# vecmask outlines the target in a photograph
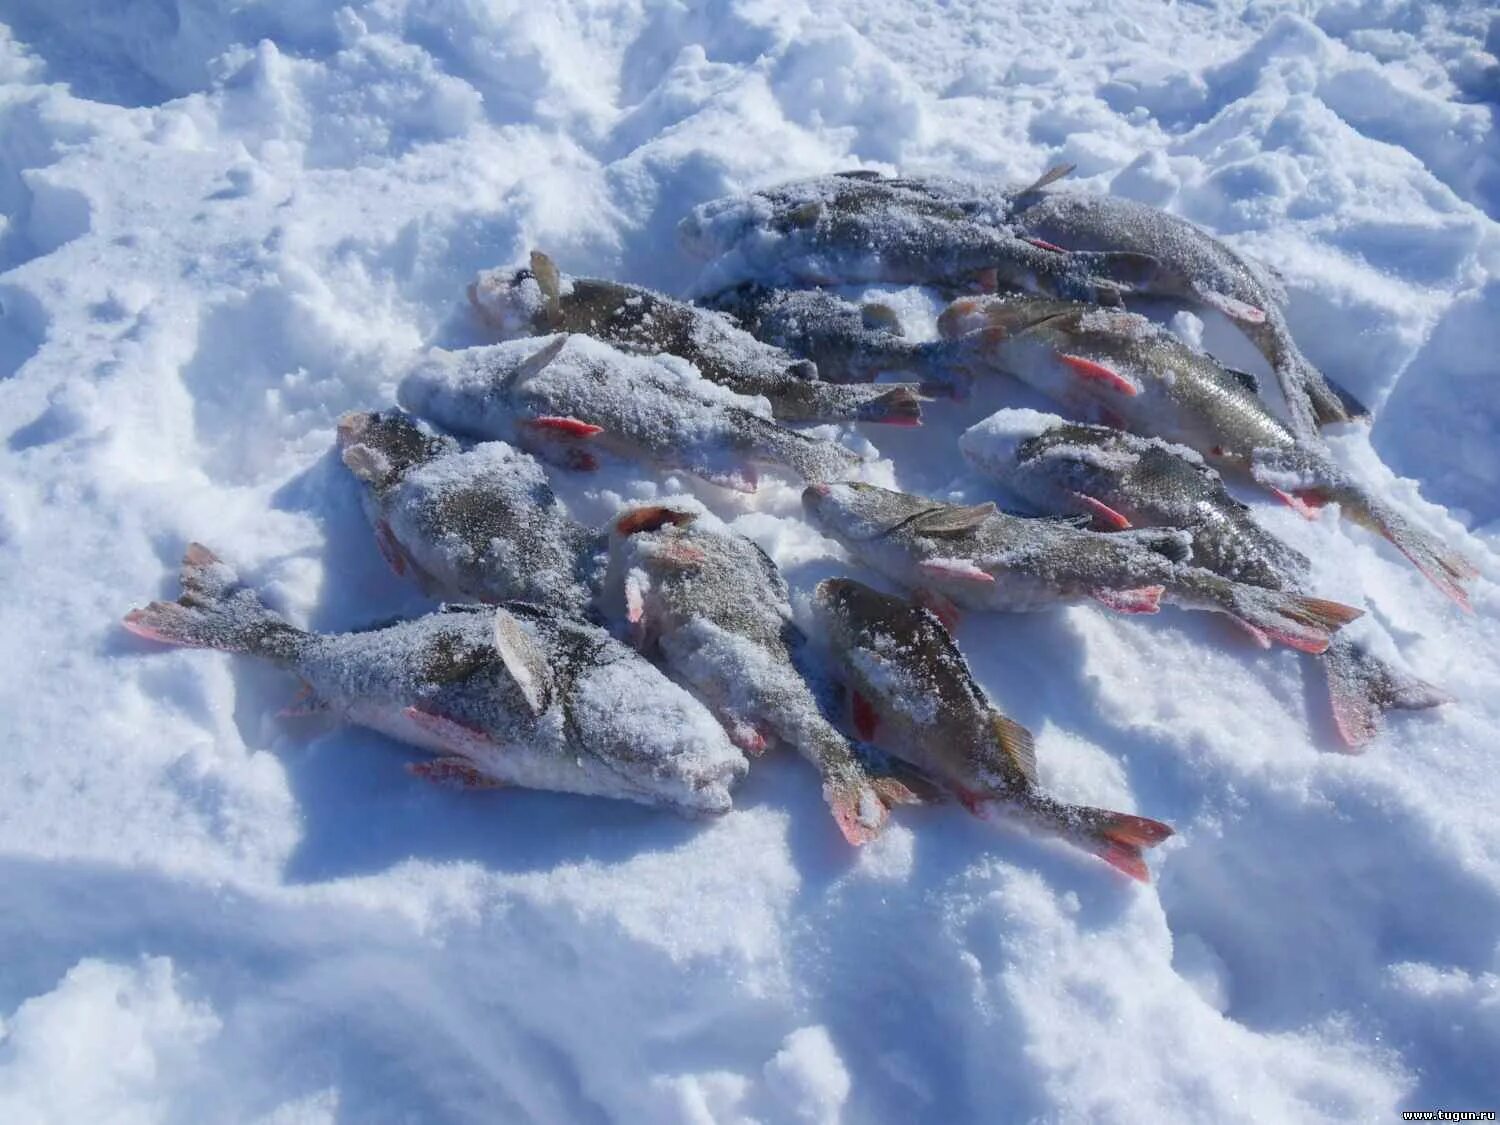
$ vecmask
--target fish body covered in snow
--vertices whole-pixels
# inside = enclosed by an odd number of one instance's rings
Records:
[[[957,182],[919,181],[885,178],[866,171],[800,180],[699,206],[679,226],[680,237],[687,251],[711,259],[696,289],[704,296],[749,280],[776,285],[827,285],[880,282],[994,288],[1003,285],[1078,299],[1119,304],[1121,294],[1155,269],[1154,259],[1139,253],[1063,253],[1037,246],[1017,235],[1003,224],[1003,208],[995,210],[986,198]]]
[[[991,370],[1013,375],[1087,420],[1158,437],[1193,449],[1219,468],[1245,475],[1303,513],[1335,500],[1345,515],[1385,536],[1449,597],[1468,608],[1463,582],[1478,573],[1471,563],[1422,530],[1343,471],[1316,437],[1299,437],[1260,400],[1253,376],[1227,368],[1147,318],[1129,312],[1021,296],[1017,298],[959,298],[940,317],[940,330],[946,338],[969,340],[968,360],[976,371]]]
[[[383,555],[398,574],[410,573],[434,593],[457,599],[490,602],[520,600],[550,605],[582,615],[591,600],[589,580],[603,556],[603,538],[571,519],[553,493],[542,468],[532,457],[501,442],[483,443],[465,452],[452,437],[435,434],[401,411],[353,412],[339,420],[338,443],[343,461],[362,485],[362,499]]]
[[[1264,644],[1274,640],[1303,651],[1323,652],[1336,629],[1361,615],[1361,611],[1337,603],[1246,585],[1188,564],[1191,548],[1187,535],[1173,530],[1139,530],[1107,534],[1080,528],[1066,521],[1015,516],[998,511],[992,503],[961,507],[857,482],[808,486],[802,499],[814,523],[864,562],[896,582],[927,595],[937,605],[979,610],[1029,611],[1087,598],[1124,613],[1154,613],[1163,599],[1185,608],[1227,614]]]
[[[968,462],[1047,514],[1088,516],[1101,531],[1135,527],[1178,528],[1192,537],[1192,562],[1229,579],[1271,589],[1298,591],[1305,589],[1309,560],[1251,520],[1248,508],[1230,495],[1218,474],[1190,449],[1103,426],[1077,423],[1033,411],[1003,410],[973,427],[959,439]],[[1430,708],[1449,701],[1447,694],[1386,662],[1355,640],[1339,632],[1322,655],[1334,721],[1346,746],[1357,750],[1378,733],[1385,710]]]
[[[815,364],[756,338],[720,312],[679,301],[643,287],[618,282],[564,275],[546,255],[534,251],[528,269],[484,271],[469,289],[470,300],[483,320],[507,338],[543,336],[558,332],[584,333],[628,352],[645,355],[670,354],[688,361],[707,379],[742,395],[765,397],[778,420],[808,422],[855,421],[909,425],[920,424],[920,400],[915,387],[898,385],[845,387],[821,381]]]
[[[848,740],[829,722],[799,666],[804,640],[793,623],[787,588],[771,560],[749,539],[700,527],[691,514],[650,505],[630,510],[615,520],[605,600],[640,649],[659,658],[672,676],[705,702],[742,749],[758,754],[770,745],[786,745],[806,758],[820,770],[825,797],[845,837],[853,844],[865,843],[881,830],[890,804],[916,798],[894,777],[872,777]]]
[[[849,578],[820,582],[814,598],[815,614],[839,671],[850,687],[856,733],[943,783],[979,816],[997,813],[1016,818],[1082,846],[1133,877],[1145,882],[1150,877],[1141,852],[1173,835],[1171,827],[1148,818],[1059,802],[1038,790],[1034,742],[1030,732],[992,706],[945,627],[931,611],[877,591]]]
[[[709,299],[712,306],[732,315],[760,340],[815,363],[822,379],[843,383],[867,383],[888,372],[916,376],[924,393],[960,394],[967,388],[967,370],[953,361],[962,351],[949,341],[915,341],[906,336],[893,309],[879,302],[855,303],[824,289],[776,289],[752,283],[721,291]]]
[[[1254,264],[1190,222],[1143,203],[1108,195],[1054,190],[1022,192],[1015,196],[1007,219],[1019,232],[1069,252],[1142,252],[1154,256],[1162,268],[1138,284],[1139,291],[1176,298],[1218,310],[1235,322],[1267,359],[1276,374],[1299,434],[1306,436],[1318,426],[1367,416],[1367,409],[1346,391],[1331,384],[1296,346],[1285,317],[1286,294],[1283,285],[1266,267]]]
[[[420,776],[478,787],[506,785],[621,798],[695,814],[728,811],[732,786],[747,770],[747,762],[700,703],[608,633],[548,608],[513,601],[501,607],[456,607],[384,628],[357,633],[320,635],[298,630],[272,611],[206,548],[191,544],[181,570],[182,596],[174,603],[155,602],[126,616],[125,627],[140,635],[164,642],[254,655],[288,668],[301,676],[317,703],[347,720],[427,750],[438,757],[411,767]]]
[[[862,460],[847,448],[790,430],[757,413],[759,401],[734,394],[701,378],[689,364],[671,356],[632,356],[591,337],[577,334],[516,341],[454,352],[435,349],[404,378],[397,391],[401,406],[452,431],[471,437],[511,440],[543,458],[575,469],[597,468],[596,450],[689,472],[715,483],[751,493],[757,486],[756,465],[778,465],[807,480],[835,479],[849,474]]]

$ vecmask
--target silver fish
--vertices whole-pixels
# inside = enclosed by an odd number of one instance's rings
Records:
[[[1186,535],[1175,531],[1143,530],[1106,534],[1082,529],[1064,521],[1026,518],[999,512],[992,503],[964,507],[856,482],[808,486],[802,500],[814,523],[867,564],[899,584],[937,597],[935,604],[978,610],[1029,611],[1089,597],[1121,613],[1156,613],[1162,598],[1184,608],[1227,614],[1263,643],[1277,641],[1302,651],[1323,652],[1337,628],[1359,617],[1362,611],[1337,603],[1234,582],[1187,562],[1191,549]]]
[[[1068,252],[1087,251],[1142,252],[1151,254],[1161,266],[1154,274],[1138,280],[1137,291],[1169,296],[1216,309],[1228,316],[1262,353],[1273,368],[1292,416],[1294,430],[1304,437],[1316,431],[1316,426],[1368,417],[1368,410],[1345,390],[1332,384],[1299,350],[1285,318],[1285,287],[1264,267],[1251,262],[1192,223],[1154,207],[1128,199],[1104,195],[1053,190],[1017,193],[1007,218],[1017,231]]]
[[[367,632],[321,635],[299,630],[273,612],[205,547],[190,545],[181,570],[182,595],[177,602],[154,602],[127,615],[123,624],[135,634],[167,643],[251,654],[295,671],[322,705],[346,720],[426,750],[439,757],[410,767],[418,776],[479,787],[506,785],[620,798],[694,814],[726,812],[732,787],[747,770],[747,761],[698,702],[627,647],[600,630],[547,608],[516,602],[497,608],[456,608]]]
[[[997,813],[1019,819],[1083,847],[1139,881],[1150,881],[1142,851],[1174,835],[1169,825],[1136,815],[1062,803],[1039,791],[1034,742],[1031,733],[996,709],[977,682],[949,633],[932,612],[845,577],[820,582],[813,601],[818,622],[841,674],[852,690],[855,731],[886,751],[937,778],[977,815]]]
[[[362,499],[383,555],[398,574],[412,573],[430,593],[458,599],[498,602],[516,599],[554,606],[582,616],[591,599],[589,576],[602,562],[603,538],[571,519],[555,496],[540,465],[532,457],[501,442],[484,443],[465,452],[453,438],[433,433],[400,411],[347,413],[337,425],[341,459],[363,486]]]
[[[1298,437],[1259,399],[1252,376],[1229,369],[1148,319],[1122,310],[1103,310],[1075,303],[1025,298],[960,298],[941,314],[940,330],[946,338],[968,337],[976,368],[1012,374],[1084,418],[1188,446],[1222,469],[1247,476],[1302,513],[1334,500],[1346,516],[1386,537],[1444,593],[1467,610],[1468,600],[1462,583],[1478,574],[1470,561],[1426,533],[1339,468],[1316,437]]]
[[[546,335],[557,332],[585,333],[628,352],[645,355],[670,354],[689,361],[706,378],[737,393],[766,398],[777,420],[806,422],[855,421],[912,426],[920,424],[921,400],[914,385],[842,386],[822,381],[816,364],[756,338],[719,312],[679,301],[638,285],[564,275],[547,255],[533,251],[529,268],[482,272],[469,289],[470,300],[482,320],[506,338]]]
[[[580,470],[598,467],[594,450],[689,472],[717,484],[750,493],[756,490],[758,463],[783,467],[808,481],[848,476],[862,460],[843,446],[789,430],[754,412],[755,402],[705,381],[687,362],[667,356],[647,357],[626,354],[602,342],[576,333],[449,352],[436,349],[407,375],[397,390],[401,406],[465,437],[509,439],[547,460]]]
[[[880,282],[995,288],[1004,285],[1086,300],[1118,304],[1122,293],[1157,269],[1154,259],[1142,253],[1061,253],[1034,245],[1003,225],[1003,213],[986,212],[983,200],[933,192],[930,182],[893,179],[857,172],[801,180],[699,206],[679,226],[680,239],[689,251],[712,259],[696,287],[703,296],[749,280],[776,285],[822,285]]]
[[[1135,526],[1180,529],[1192,536],[1193,562],[1233,580],[1274,589],[1305,591],[1309,561],[1251,520],[1248,508],[1230,496],[1220,476],[1190,449],[1107,427],[1071,422],[1030,411],[1002,411],[965,432],[959,444],[970,463],[1045,513],[1085,515],[1102,529],[1119,530]],[[1386,709],[1429,709],[1452,700],[1446,693],[1383,660],[1356,641],[1339,632],[1321,657],[1335,724],[1346,747],[1357,750],[1378,734]]]
[[[879,834],[891,804],[916,800],[897,778],[871,775],[847,739],[829,722],[799,667],[804,640],[794,624],[786,586],[772,561],[750,539],[699,527],[693,515],[656,505],[629,510],[614,522],[605,602],[640,650],[660,659],[670,674],[709,706],[739,747],[756,754],[777,743],[795,750],[819,769],[825,798],[848,842],[861,845]]]

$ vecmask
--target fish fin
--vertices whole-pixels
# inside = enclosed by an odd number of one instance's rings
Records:
[[[1454,702],[1450,694],[1393,666],[1351,641],[1336,636],[1322,658],[1335,725],[1347,750],[1356,754],[1379,733],[1386,710],[1423,710]]]
[[[341,452],[341,459],[344,464],[358,480],[377,488],[383,487],[391,480],[393,467],[388,459],[377,450],[366,444],[357,442],[346,446]]]
[[[791,228],[804,228],[814,226],[824,214],[824,206],[822,202],[814,200],[801,204],[787,213],[785,221],[787,226]]]
[[[1002,752],[1029,786],[1037,782],[1037,766],[1034,739],[1028,728],[995,711],[990,717],[991,730]]]
[[[554,431],[563,436],[580,439],[593,437],[605,431],[603,427],[571,417],[561,416],[543,416],[526,420],[525,424],[541,430]]]
[[[858,774],[849,776],[825,778],[823,789],[824,797],[843,836],[851,846],[862,846],[878,837],[888,820],[889,808],[881,793],[869,780]]]
[[[654,532],[667,525],[684,526],[693,523],[698,515],[663,505],[645,505],[633,508],[617,518],[614,525],[617,532],[624,536],[645,532]]]
[[[516,617],[505,610],[497,608],[494,612],[491,640],[506,670],[534,715],[541,715],[549,706],[553,685],[552,676],[546,655]]]
[[[1232,616],[1252,632],[1303,652],[1321,654],[1327,649],[1335,632],[1344,625],[1362,616],[1364,611],[1338,602],[1220,580],[1222,584],[1216,607]]]
[[[1095,855],[1116,869],[1142,883],[1150,883],[1150,874],[1144,859],[1143,850],[1155,846],[1176,833],[1165,823],[1136,815],[1075,806],[1071,811],[1089,827],[1079,842]]]
[[[1314,491],[1302,490],[1287,491],[1270,486],[1269,491],[1279,500],[1305,519],[1312,521],[1318,519],[1318,511],[1327,502]]]
[[[1067,253],[1068,251],[1063,247],[1050,241],[1034,237],[1023,237],[1023,241],[1033,246],[1043,250],[1059,253]]]
[[[1159,611],[1161,598],[1165,587],[1157,585],[1138,588],[1121,590],[1105,589],[1091,592],[1090,596],[1108,609],[1127,614],[1153,614]]]
[[[866,741],[873,741],[879,728],[879,716],[875,705],[858,690],[851,690],[850,697],[851,723],[858,737]]]
[[[499,745],[482,730],[418,706],[407,706],[402,712],[404,718],[420,733],[432,738],[461,757],[471,757],[474,753],[491,752]]]
[[[277,713],[277,717],[287,719],[311,717],[326,713],[330,710],[330,705],[324,700],[318,697],[312,687],[304,681],[292,699]]]
[[[861,306],[861,318],[863,327],[868,330],[884,332],[902,337],[905,333],[898,314],[890,305],[882,302],[868,302]]]
[[[545,344],[520,364],[511,378],[513,383],[518,383],[534,375],[551,363],[566,346],[570,337],[565,332]]]
[[[1075,491],[1073,497],[1087,508],[1098,522],[1111,530],[1128,530],[1133,526],[1128,518],[1097,498]]]
[[[202,544],[189,543],[178,575],[183,592],[176,602],[154,601],[145,607],[132,610],[123,619],[124,628],[139,636],[169,644],[255,654],[275,658],[289,655],[289,649],[303,634],[266,606],[254,592],[242,584],[235,572]]]
[[[724,724],[725,731],[734,745],[746,753],[758,757],[764,753],[769,743],[765,735],[753,724],[741,718],[726,716],[727,720]]]
[[[1259,394],[1261,389],[1259,378],[1253,373],[1219,363],[1220,368],[1229,375],[1245,389],[1254,394]]]
[[[921,426],[922,415],[922,399],[916,387],[902,384],[894,386],[861,404],[856,416],[859,421],[909,427]]]
[[[933,614],[950,634],[957,630],[961,617],[960,611],[953,601],[936,591],[924,587],[917,590],[914,597],[916,603]]]
[[[1047,169],[1043,174],[1030,184],[1014,194],[1022,196],[1039,191],[1064,178],[1072,173],[1076,168],[1076,164],[1060,164]]]
[[[1193,295],[1197,301],[1216,310],[1232,320],[1254,325],[1263,324],[1267,319],[1265,310],[1206,286],[1193,285]]]
[[[1084,379],[1101,383],[1109,388],[1127,396],[1135,396],[1139,394],[1139,390],[1133,382],[1109,367],[1082,356],[1059,352],[1056,357],[1066,367]]]
[[[380,553],[395,574],[403,577],[407,571],[407,561],[405,553],[387,520],[381,519],[374,522],[374,533],[377,547]]]
[[[965,507],[945,506],[930,509],[912,521],[916,530],[925,535],[934,536],[961,534],[974,529],[997,512],[996,504],[988,502]]]
[[[695,464],[691,466],[685,466],[690,472],[713,484],[744,494],[754,494],[759,488],[759,474],[754,466],[747,463],[728,467],[706,464]]]
[[[448,756],[407,764],[405,768],[411,775],[433,783],[466,790],[498,789],[506,787],[506,783],[485,774],[464,757]]]
[[[530,266],[543,295],[548,323],[555,326],[561,322],[561,275],[555,263],[550,257],[538,250],[533,250],[530,255]]]
[[[997,580],[970,560],[954,558],[932,558],[918,563],[918,568],[925,576],[946,580],[960,580],[984,584],[994,584]]]

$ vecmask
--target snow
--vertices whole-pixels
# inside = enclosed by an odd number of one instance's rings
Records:
[[[163,4],[150,0],[11,0],[0,17],[0,710],[0,1119],[21,1121],[640,1120],[1390,1120],[1399,1108],[1493,1107],[1500,963],[1499,595],[1486,576],[1465,618],[1383,542],[1327,512],[1311,523],[1249,495],[1257,517],[1313,560],[1310,590],[1367,607],[1413,670],[1458,697],[1441,711],[1398,716],[1363,757],[1338,754],[1318,686],[1292,652],[1258,653],[1222,621],[1176,610],[1129,619],[1094,608],[965,620],[957,639],[994,703],[1036,734],[1042,786],[1061,799],[1157,816],[1177,828],[1141,889],[1060,843],[975,822],[954,808],[899,810],[883,838],[854,854],[839,838],[803,762],[759,759],[725,818],[699,823],[622,802],[535,792],[453,793],[408,777],[409,750],[370,732],[276,719],[295,681],[245,658],[159,648],[118,628],[126,609],[175,592],[175,565],[189,539],[206,542],[300,627],[346,630],[432,609],[419,588],[387,572],[333,441],[343,411],[384,408],[422,350],[487,344],[463,292],[480,269],[517,267],[538,246],[573,276],[615,277],[681,295],[697,278],[675,226],[695,206],[733,192],[858,166],[1026,181],[1057,162],[1077,163],[1073,189],[1114,191],[1202,222],[1285,279],[1290,328],[1309,358],[1375,409],[1374,427],[1331,435],[1339,464],[1496,573],[1500,413],[1493,361],[1500,314],[1500,94],[1491,6],[1414,0],[1047,0],[1012,6],[958,0],[481,5],[432,0]],[[694,499],[766,549],[785,571],[800,617],[818,579],[859,570],[802,519],[798,484],[776,477],[745,496],[688,477],[615,467],[594,476],[550,472],[574,519],[594,526],[628,503]],[[880,456],[862,475],[957,503],[993,498],[956,449],[957,434],[1002,406],[1048,406],[995,380],[964,403],[931,403],[922,429],[814,430]],[[1203,345],[1271,384],[1249,342],[1216,315],[1202,314]],[[913,340],[933,337],[928,298],[859,290],[898,309]]]

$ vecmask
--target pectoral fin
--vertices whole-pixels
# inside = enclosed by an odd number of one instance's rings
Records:
[[[501,660],[534,715],[541,715],[549,705],[552,689],[552,677],[545,655],[530,635],[515,617],[503,609],[498,609],[494,612],[492,641]]]

